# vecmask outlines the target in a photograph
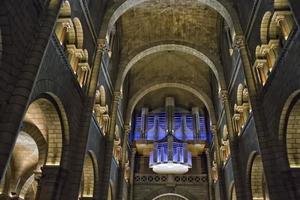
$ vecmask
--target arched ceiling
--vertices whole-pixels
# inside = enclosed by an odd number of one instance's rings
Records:
[[[219,63],[219,37],[221,18],[220,14],[214,9],[205,4],[201,1],[189,0],[153,0],[149,1],[145,1],[130,8],[118,19],[116,24],[119,36],[120,46],[120,63],[130,63],[130,59],[139,52],[154,44],[164,45],[163,41],[168,41],[168,44],[184,43],[189,44],[203,50],[203,54],[209,58],[213,58],[213,61]],[[199,88],[206,96],[211,97],[211,88],[212,84],[220,85],[217,83],[211,83],[220,77],[212,79],[211,77],[218,74],[208,66],[208,62],[202,60],[194,54],[181,51],[168,50],[152,53],[140,58],[137,62],[133,62],[133,65],[127,74],[129,98],[134,97],[145,85],[149,85],[153,82],[164,82],[183,83],[188,86]],[[136,105],[138,109],[145,104],[152,108],[161,106],[166,96],[174,96],[177,104],[184,107],[197,106],[204,108],[204,104],[191,93],[174,88],[169,88],[165,87],[147,95]]]
[[[143,59],[135,65],[132,69],[129,74],[130,94],[133,94],[140,89],[143,85],[152,83],[153,81],[163,80],[175,82],[184,81],[191,84],[201,88],[208,94],[210,94],[210,84],[211,75],[209,67],[199,59],[194,56],[189,55],[179,52],[171,51],[169,52],[162,52],[150,55]]]
[[[203,46],[211,50],[212,53],[216,51],[218,47],[216,27],[218,27],[219,17],[218,13],[213,9],[194,0],[174,1],[176,0],[155,0],[151,1],[147,1],[134,7],[121,16],[120,22],[122,33],[122,51],[125,53],[129,53],[135,49],[148,44],[164,40],[169,40],[184,41]]]

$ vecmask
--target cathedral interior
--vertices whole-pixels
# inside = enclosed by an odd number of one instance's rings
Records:
[[[1,0],[0,5],[0,200],[300,200],[300,0]]]

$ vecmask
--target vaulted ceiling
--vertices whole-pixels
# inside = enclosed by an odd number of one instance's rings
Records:
[[[210,58],[218,59],[219,45],[219,29],[221,18],[219,14],[211,8],[194,0],[151,0],[137,5],[123,14],[117,22],[118,33],[120,34],[121,46],[121,63],[125,60],[148,48],[162,44],[186,44],[200,51]],[[211,93],[212,78],[213,74],[208,65],[200,59],[193,55],[178,51],[171,50],[169,51],[162,51],[153,53],[142,58],[136,62],[127,75],[129,83],[129,98],[142,91],[154,84],[165,83],[179,83],[196,88],[210,97]],[[196,106],[204,108],[204,104],[192,94],[181,89],[169,87],[155,90],[148,94],[137,104],[137,110],[144,104],[153,108],[164,105],[164,97],[169,96],[174,96],[178,104],[185,107]]]

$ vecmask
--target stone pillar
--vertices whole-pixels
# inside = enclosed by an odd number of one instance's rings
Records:
[[[134,148],[132,149],[131,162],[130,160],[131,165],[130,180],[130,200],[134,200],[134,169],[135,163],[136,149]]]
[[[112,104],[111,118],[110,127],[108,134],[106,136],[105,154],[104,165],[103,177],[102,184],[102,194],[101,199],[106,200],[108,194],[110,177],[111,168],[111,164],[113,155],[113,146],[115,129],[117,117],[117,113],[119,105],[121,98],[121,92],[114,92],[114,94]]]
[[[276,150],[273,148],[278,144],[277,139],[273,139],[270,134],[267,126],[267,122],[266,118],[264,114],[264,108],[262,102],[262,98],[258,92],[259,88],[255,81],[255,77],[252,71],[251,64],[248,57],[248,51],[246,47],[244,35],[236,35],[234,43],[234,47],[240,54],[241,59],[248,88],[252,111],[258,138],[264,168],[265,176],[267,180],[270,197],[270,199],[275,200],[287,199],[288,192],[287,185],[289,185],[291,180],[288,175],[284,175],[281,170],[277,164],[278,159]],[[238,199],[245,199],[243,195],[242,198],[239,197],[241,192],[237,186],[237,191]],[[283,188],[279,191],[278,188]]]
[[[130,133],[131,127],[130,125],[125,125],[124,128],[124,134],[122,148],[122,156],[120,166],[120,170],[118,183],[118,199],[122,200],[123,192],[124,183],[124,179],[126,167],[126,163],[128,158],[127,157],[127,145],[128,137]]]
[[[66,171],[62,170],[59,166],[50,166],[46,165],[42,167],[42,173],[41,177],[39,176],[34,177],[37,179],[38,183],[37,193],[36,196],[36,200],[49,200],[58,199],[61,193],[62,187],[64,184],[67,175]]]
[[[212,167],[211,164],[210,150],[207,148],[206,147],[205,152],[207,161],[208,175],[208,182],[209,188],[208,186],[209,194],[209,199],[211,200],[215,200],[215,195],[212,194],[214,194],[213,185],[212,175],[211,168]]]
[[[239,164],[239,158],[237,134],[234,133],[234,131],[232,121],[232,116],[230,107],[230,103],[228,98],[228,94],[227,90],[221,90],[220,92],[220,96],[224,107],[226,120],[227,128],[229,136],[230,149],[231,155],[232,164],[232,168],[234,176],[235,188],[236,188],[237,198],[243,200],[247,198],[244,196],[242,196],[246,193],[242,192],[243,190],[243,181],[242,183],[243,178],[241,175]]]

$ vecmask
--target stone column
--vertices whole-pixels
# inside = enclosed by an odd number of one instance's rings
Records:
[[[131,160],[130,162],[131,164],[131,166],[130,171],[131,169],[130,176],[130,200],[134,200],[134,172],[135,162],[136,150],[134,147],[132,150]]]
[[[60,168],[60,166],[50,166],[46,165],[42,167],[42,175],[41,177],[37,176],[36,178],[38,181],[38,187],[36,196],[36,200],[51,200],[59,198],[60,195],[67,175],[67,172]]]
[[[124,181],[125,171],[126,165],[125,167],[128,158],[127,157],[127,147],[128,135],[130,134],[131,126],[129,125],[125,125],[124,128],[124,134],[122,148],[122,156],[120,164],[120,170],[118,183],[118,199],[122,200],[123,193]]]
[[[114,94],[112,104],[111,118],[110,127],[108,134],[106,136],[105,154],[104,163],[103,177],[102,184],[102,195],[101,199],[106,200],[107,198],[109,187],[110,175],[111,169],[111,165],[113,154],[114,136],[116,123],[117,117],[117,113],[119,105],[121,98],[121,92],[114,92]]]
[[[207,147],[205,150],[205,152],[207,160],[208,176],[208,182],[209,188],[208,186],[209,192],[209,199],[211,200],[215,200],[215,195],[212,194],[214,194],[213,191],[214,193],[213,187],[213,183],[211,169],[212,165],[211,167],[211,162],[210,151]]]
[[[226,120],[227,128],[229,136],[230,150],[231,153],[232,167],[234,178],[235,186],[237,194],[237,198],[243,200],[247,198],[244,196],[242,196],[246,193],[242,192],[243,190],[243,181],[242,183],[243,178],[241,174],[239,165],[240,161],[239,162],[238,141],[238,137],[234,132],[232,121],[232,117],[231,110],[231,106],[228,98],[228,94],[227,90],[221,90],[220,92],[220,96],[224,107]]]

